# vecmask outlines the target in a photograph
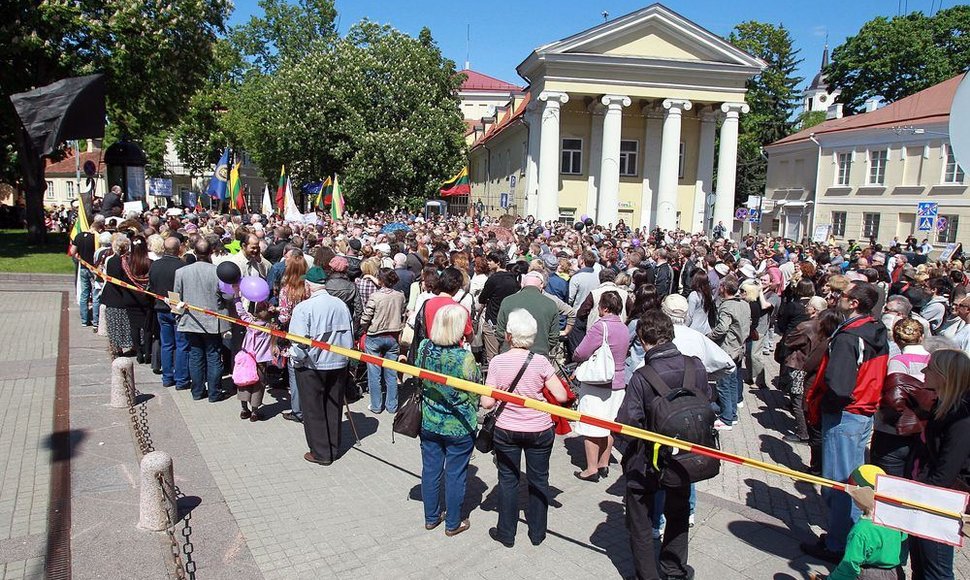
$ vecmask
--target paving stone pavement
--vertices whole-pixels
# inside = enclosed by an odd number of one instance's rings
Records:
[[[188,393],[163,389],[146,365],[136,368],[136,381],[145,398],[155,444],[175,456],[176,481],[188,497],[181,511],[191,513],[198,578],[434,578],[624,577],[632,574],[618,465],[608,480],[593,484],[576,480],[571,474],[583,460],[580,440],[557,438],[550,471],[554,497],[546,543],[534,548],[526,539],[523,519],[515,548],[509,550],[488,539],[487,530],[496,523],[495,469],[488,457],[473,458],[466,501],[473,528],[456,538],[446,538],[441,529],[425,532],[419,493],[420,453],[416,440],[400,437],[390,442],[390,415],[373,416],[362,401],[350,406],[362,444],[354,448],[352,431],[345,420],[343,434],[344,456],[329,468],[308,464],[301,457],[306,448],[301,426],[278,417],[287,402],[267,396],[270,420],[256,424],[240,420],[235,400],[214,404],[192,401]],[[72,545],[76,578],[171,578],[164,536],[136,530],[138,457],[125,411],[107,409],[109,361],[104,353],[105,340],[80,327],[72,310],[71,350],[72,428],[77,430],[72,467],[74,486]],[[720,477],[698,485],[697,524],[690,533],[690,560],[698,579],[734,578],[775,579],[805,578],[809,570],[824,570],[823,564],[801,556],[797,544],[819,531],[823,513],[816,489],[747,468],[724,464]],[[739,427],[721,437],[724,450],[800,468],[807,464],[807,448],[794,448],[780,439],[792,424],[778,391],[747,391]],[[0,325],[0,356],[56,356],[56,318],[44,323],[44,312],[26,323]],[[4,536],[4,500],[0,498],[0,570],[5,578],[41,578],[44,550],[42,531],[23,538]],[[0,367],[0,398],[9,386],[33,392],[29,400],[15,399],[6,405],[30,405],[45,387],[37,379],[53,369],[43,358]],[[9,416],[0,426],[0,465],[5,483],[13,466],[22,471],[29,451],[50,458],[43,440],[24,440],[9,452],[2,443]],[[0,314],[40,309],[37,298],[0,292]],[[970,578],[967,550],[957,550],[957,578]],[[0,277],[0,290],[24,288]],[[49,436],[50,417],[41,422]],[[8,458],[19,453],[16,466]]]

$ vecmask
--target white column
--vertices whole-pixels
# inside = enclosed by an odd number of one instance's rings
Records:
[[[541,128],[538,185],[538,194],[536,214],[537,220],[544,222],[558,219],[559,170],[560,140],[560,105],[568,102],[569,98],[566,93],[542,91],[539,96],[539,100],[543,103],[541,117]]]
[[[739,114],[749,112],[750,108],[746,103],[723,103],[720,108],[725,115],[720,131],[720,138],[718,156],[718,169],[716,187],[716,200],[713,217],[714,227],[721,221],[729,234],[733,230],[733,211],[735,195],[739,122]]]
[[[526,121],[529,131],[525,189],[526,209],[526,215],[535,215],[537,210],[538,192],[538,162],[540,143],[540,117],[539,108],[534,100],[527,106]]]
[[[691,226],[691,232],[700,232],[706,229],[706,220],[708,212],[707,196],[713,191],[713,179],[715,146],[716,114],[713,110],[707,109],[701,115],[700,136],[698,150],[698,160],[697,177],[695,187],[694,216]]]
[[[606,109],[601,103],[594,101],[586,108],[591,114],[591,134],[589,150],[587,201],[585,211],[578,212],[580,216],[584,213],[593,219],[595,223],[599,223],[597,216],[599,205],[599,192],[601,188],[601,166],[603,131],[603,120]]]
[[[606,225],[611,224],[615,226],[618,220],[619,206],[619,162],[622,119],[622,108],[631,104],[631,100],[628,96],[616,95],[604,95],[600,101],[607,108],[603,120],[603,140],[600,170],[599,207],[596,220],[597,224]]]
[[[649,230],[656,222],[654,215],[656,210],[654,200],[657,193],[660,165],[660,153],[662,141],[662,127],[663,121],[662,110],[655,103],[643,106],[641,111],[645,118],[644,144],[641,153],[643,159],[642,168],[643,181],[641,199],[640,227]]]
[[[661,161],[658,188],[657,219],[657,226],[667,231],[676,228],[677,194],[682,112],[691,109],[692,104],[689,100],[675,99],[665,99],[662,105],[667,111],[663,126],[661,150]]]

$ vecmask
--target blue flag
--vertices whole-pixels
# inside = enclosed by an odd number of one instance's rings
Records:
[[[207,194],[214,199],[225,200],[227,195],[229,172],[229,148],[227,147],[224,151],[216,167],[207,189]]]

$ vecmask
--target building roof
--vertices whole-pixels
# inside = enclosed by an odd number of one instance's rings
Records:
[[[838,134],[850,131],[869,129],[887,129],[895,126],[938,123],[948,121],[952,100],[964,75],[961,74],[950,79],[871,112],[858,114],[838,119],[832,119],[790,135],[769,145],[774,146],[808,141],[813,134],[817,138],[827,135]]]
[[[531,99],[531,92],[526,92],[523,98],[513,110],[507,110],[501,118],[496,120],[496,122],[490,126],[483,136],[479,137],[472,145],[473,149],[497,136],[516,121],[522,118]]]
[[[469,69],[465,69],[459,72],[467,77],[460,87],[460,91],[511,92],[521,92],[524,88]]]
[[[826,45],[823,51],[822,63],[819,71],[815,76],[811,84],[808,89],[808,91],[822,90],[827,91],[828,86],[824,70],[828,64],[829,56],[828,46]]]
[[[48,161],[45,170],[45,176],[75,176],[78,165],[73,154],[69,154],[65,159],[55,162]],[[103,150],[96,149],[92,151],[80,153],[80,165],[83,175],[83,167],[87,161],[92,161],[97,167],[97,173],[102,173],[104,168],[103,155]]]

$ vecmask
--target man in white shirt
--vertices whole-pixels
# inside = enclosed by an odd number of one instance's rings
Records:
[[[954,335],[953,339],[959,347],[970,356],[970,295],[966,295],[954,305],[955,313],[965,322],[964,326]]]

